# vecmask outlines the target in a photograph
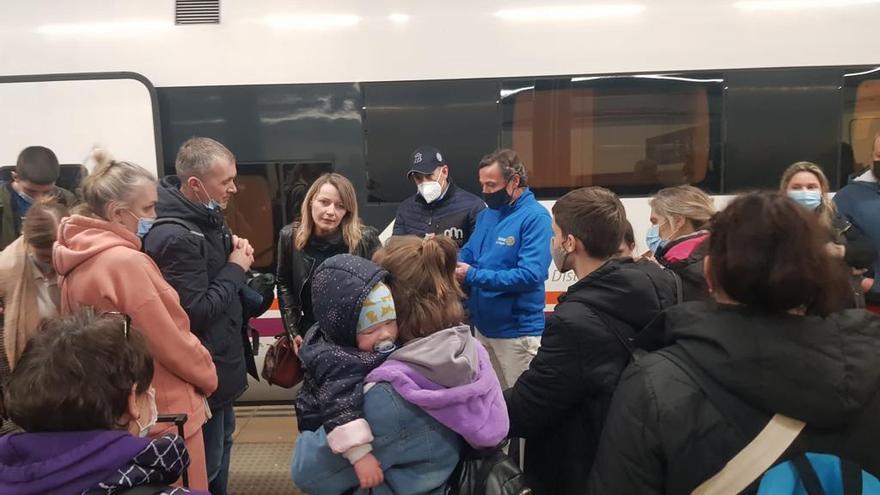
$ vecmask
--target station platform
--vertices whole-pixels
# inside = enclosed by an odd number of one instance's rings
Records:
[[[230,495],[302,495],[302,492],[296,489],[290,477],[290,466],[294,444],[297,436],[296,420],[292,405],[267,405],[265,406],[236,406],[236,429],[231,457],[229,491]]]

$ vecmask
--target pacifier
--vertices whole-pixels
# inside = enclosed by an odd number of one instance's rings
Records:
[[[387,354],[392,352],[396,349],[396,345],[394,341],[385,339],[387,340],[381,340],[377,342],[374,346],[373,350],[378,353]]]

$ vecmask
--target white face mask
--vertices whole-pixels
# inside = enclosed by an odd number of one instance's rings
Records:
[[[437,200],[442,195],[442,188],[439,182],[435,181],[424,181],[417,186],[419,194],[423,197],[425,201],[429,204]]]
[[[144,437],[148,436],[151,428],[157,423],[158,417],[158,413],[155,395],[155,391],[152,387],[147,391],[148,400],[148,404],[150,417],[145,424],[141,424],[139,418],[136,422],[139,428],[139,437]]]

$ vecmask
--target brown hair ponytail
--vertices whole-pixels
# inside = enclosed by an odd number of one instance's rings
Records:
[[[457,251],[455,243],[446,236],[438,236],[428,239],[423,239],[413,236],[392,237],[374,256],[372,260],[390,272],[389,284],[395,303],[400,336],[403,342],[433,334],[438,331],[461,324],[464,318],[462,302],[463,294],[454,278],[457,261]]]

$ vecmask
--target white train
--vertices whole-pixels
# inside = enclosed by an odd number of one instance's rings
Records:
[[[548,3],[501,0],[426,2],[241,0],[156,2],[38,1],[6,3],[0,25],[0,108],[6,124],[0,136],[0,165],[12,165],[20,148],[36,143],[51,147],[73,171],[94,144],[105,145],[119,157],[153,168],[158,175],[172,172],[176,147],[191,135],[213,136],[237,155],[242,189],[227,213],[231,228],[257,246],[256,269],[273,271],[277,231],[291,219],[289,185],[303,175],[334,169],[354,182],[365,220],[383,230],[391,223],[398,202],[416,190],[404,177],[410,151],[423,143],[439,147],[450,162],[453,179],[468,190],[478,191],[476,167],[480,156],[501,146],[516,148],[530,168],[530,185],[547,207],[563,192],[584,185],[604,185],[622,195],[641,250],[649,216],[648,197],[659,188],[690,182],[720,198],[744,189],[775,187],[782,170],[796,160],[821,163],[835,188],[870,159],[871,136],[880,129],[880,62],[874,43],[880,0],[638,0]],[[289,392],[254,385],[244,400],[289,400]],[[571,282],[551,271],[548,282],[549,302]],[[267,338],[281,325],[275,310],[258,322]]]

